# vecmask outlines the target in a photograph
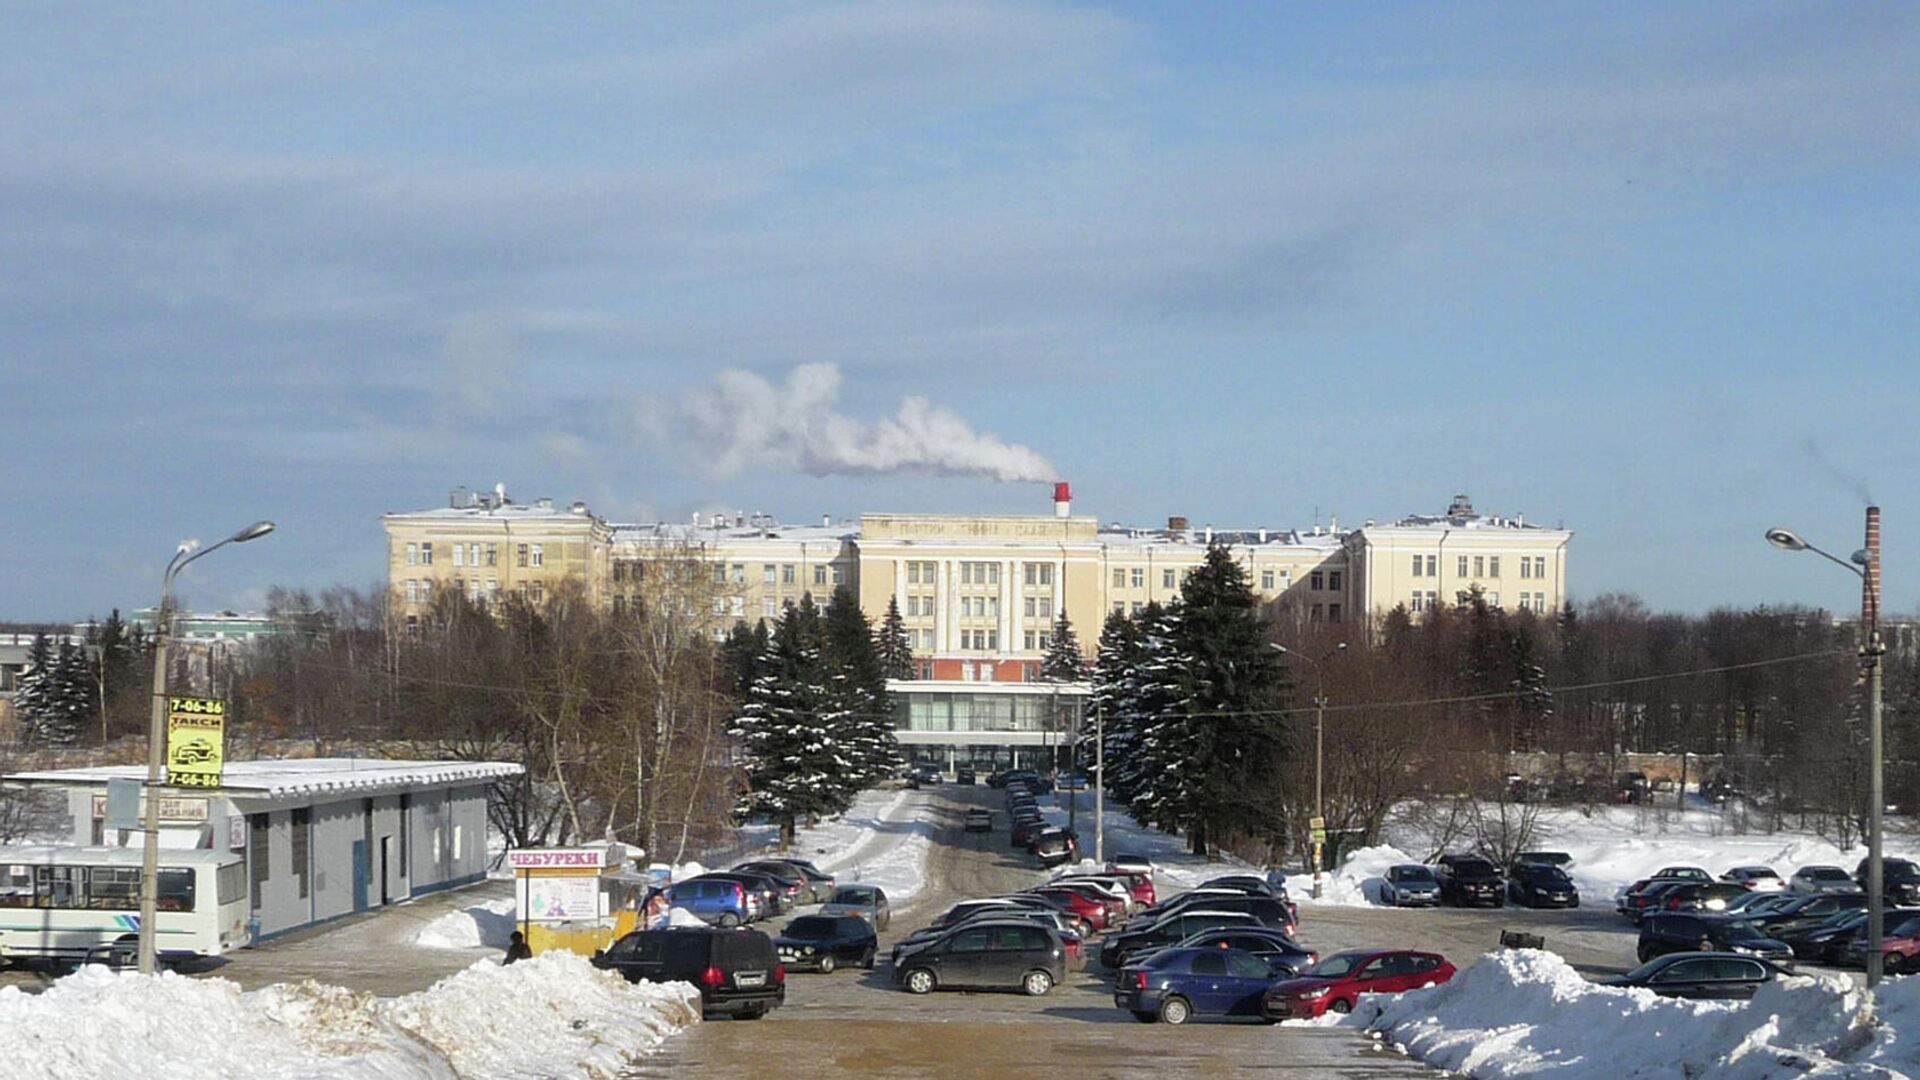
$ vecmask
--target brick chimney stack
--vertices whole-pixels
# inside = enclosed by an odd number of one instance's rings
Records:
[[[1862,614],[1864,629],[1869,635],[1878,631],[1881,594],[1880,570],[1881,566],[1881,530],[1880,507],[1869,505],[1866,509],[1865,542],[1866,564],[1864,568],[1863,583]]]

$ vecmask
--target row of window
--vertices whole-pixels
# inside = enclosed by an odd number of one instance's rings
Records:
[[[1441,610],[1437,591],[1414,591],[1410,596],[1409,610],[1414,613]],[[1518,599],[1518,609],[1542,613],[1547,610],[1548,598],[1546,592],[1520,592]],[[1488,607],[1497,609],[1502,606],[1500,593],[1490,591],[1481,593],[1483,601]],[[1461,590],[1456,595],[1456,603],[1463,605],[1469,602],[1471,593]]]
[[[1309,622],[1341,622],[1343,614],[1342,604],[1338,603],[1323,604],[1319,603],[1312,603],[1309,610]]]
[[[456,592],[465,592],[469,601],[496,603],[500,589],[498,581],[490,580],[452,578],[445,584]],[[402,585],[408,604],[430,604],[438,583],[432,579],[408,579]],[[544,602],[545,596],[543,582],[520,582],[515,589],[520,598],[536,604]]]
[[[1463,578],[1498,578],[1502,576],[1501,556],[1463,555],[1458,555],[1456,576]],[[1519,577],[1526,579],[1545,579],[1547,575],[1545,556],[1519,556]],[[1416,554],[1411,556],[1411,577],[1438,577],[1438,556]]]
[[[766,585],[798,585],[798,564],[761,564],[761,584]],[[716,584],[747,584],[747,566],[743,563],[714,563],[712,569],[712,581]],[[823,588],[828,586],[837,587],[844,583],[844,570],[842,566],[821,564],[812,566],[811,584]],[[635,563],[633,571],[634,580],[640,580],[639,564]]]
[[[491,542],[450,542],[442,545],[450,554],[451,566],[493,567],[499,564],[499,544]],[[435,543],[431,541],[405,543],[405,565],[433,565],[435,561]],[[516,565],[520,567],[544,567],[544,546],[539,543],[514,544]]]
[[[960,562],[960,584],[983,585],[997,585],[1000,581],[1000,564],[996,562]],[[939,583],[939,563],[925,561],[906,562],[906,583],[931,585]],[[1024,584],[1030,586],[1048,586],[1054,582],[1054,565],[1050,563],[1030,563],[1023,563],[1022,577]]]
[[[142,870],[137,866],[92,866],[0,864],[0,908],[119,910],[132,911],[140,908],[139,885]],[[191,868],[159,868],[155,904],[158,911],[191,912],[195,906],[195,874]]]

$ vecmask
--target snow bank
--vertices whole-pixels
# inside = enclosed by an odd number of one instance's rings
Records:
[[[1359,849],[1348,855],[1339,868],[1328,873],[1323,882],[1323,895],[1318,900],[1312,897],[1312,873],[1288,875],[1287,882],[1289,897],[1301,905],[1354,907],[1381,903],[1384,874],[1394,865],[1419,861],[1394,846],[1382,845]]]
[[[697,992],[685,985],[632,984],[571,954],[553,953],[507,967],[483,960],[419,993],[388,1000],[312,982],[275,985],[247,995],[228,979],[191,979],[170,972],[148,977],[91,965],[37,995],[0,987],[0,1045],[7,1046],[8,1076],[17,1080],[89,1080],[104,1076],[137,1076],[144,1080],[202,1080],[207,1077],[244,1077],[256,1080],[452,1080],[458,1076],[607,1078],[698,1017]]]
[[[1890,1077],[1909,1066],[1915,1051],[1909,1039],[1920,1034],[1920,984],[1909,991],[1901,980],[1886,986],[1877,1020],[1864,995],[1843,977],[1789,978],[1764,986],[1751,1002],[1709,1002],[1660,998],[1646,990],[1610,988],[1590,983],[1555,954],[1523,949],[1490,954],[1443,985],[1392,997],[1366,998],[1345,1023],[1375,1032],[1424,1062],[1482,1080],[1546,1076],[1562,1080],[1632,1080],[1692,1076],[1732,1080],[1772,1080],[1791,1077]]]
[[[509,898],[491,900],[440,916],[427,924],[417,932],[415,939],[420,946],[447,949],[467,949],[482,948],[504,951],[516,926],[515,900]]]

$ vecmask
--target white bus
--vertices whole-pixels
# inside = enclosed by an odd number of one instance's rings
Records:
[[[37,958],[125,963],[135,955],[139,925],[141,854],[140,847],[0,846],[0,959]],[[248,893],[242,855],[212,850],[161,850],[156,898],[156,950],[161,959],[169,961],[222,954],[248,944]]]

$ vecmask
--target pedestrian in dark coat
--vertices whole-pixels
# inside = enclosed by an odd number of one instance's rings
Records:
[[[509,943],[502,964],[510,965],[518,960],[531,959],[532,953],[521,931],[515,930],[511,934]]]

